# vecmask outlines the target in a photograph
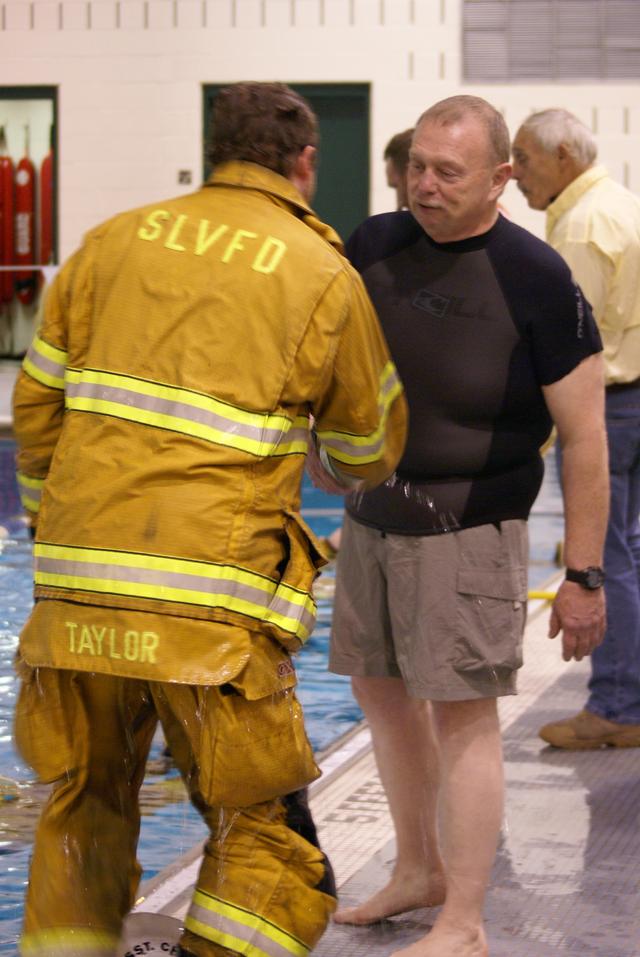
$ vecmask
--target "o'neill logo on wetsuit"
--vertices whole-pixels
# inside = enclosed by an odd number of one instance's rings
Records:
[[[422,288],[413,299],[413,306],[437,318],[452,318],[489,320],[493,318],[486,303],[478,299],[455,297],[447,297],[441,294]]]
[[[585,316],[584,301],[582,293],[577,284],[574,284],[576,298],[577,316],[577,324],[576,331],[578,340],[584,337],[584,326]]]

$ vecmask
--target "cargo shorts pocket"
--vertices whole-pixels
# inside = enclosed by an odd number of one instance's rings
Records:
[[[213,806],[246,807],[273,799],[304,787],[320,776],[305,729],[302,708],[291,686],[264,694],[264,688],[259,688],[260,696],[256,697],[250,682],[240,678],[217,689],[211,689],[203,717],[200,759],[200,790],[207,803]]]
[[[527,607],[526,568],[516,567],[508,569],[490,569],[462,568],[458,570],[456,605],[456,638],[453,649],[451,663],[456,671],[480,679],[506,679],[522,665],[522,643]]]
[[[21,680],[21,684],[15,713],[14,732],[17,750],[43,783],[51,783],[77,769],[82,759],[82,743],[87,741],[86,715],[72,672],[48,668],[32,668],[19,658],[16,662],[16,672]]]

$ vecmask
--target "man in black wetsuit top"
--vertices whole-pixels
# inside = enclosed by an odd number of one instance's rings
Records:
[[[354,692],[369,721],[382,783],[386,790],[397,836],[397,858],[391,881],[368,901],[337,913],[338,922],[362,924],[426,905],[444,904],[430,933],[394,957],[485,957],[489,952],[481,915],[503,812],[503,773],[497,697],[514,693],[526,613],[528,555],[526,521],[542,480],[543,466],[539,450],[555,424],[563,450],[567,565],[596,588],[564,580],[552,608],[549,635],[562,634],[563,659],[581,659],[603,640],[604,598],[597,569],[600,565],[607,514],[607,480],[601,344],[591,311],[563,261],[549,246],[501,216],[496,205],[511,174],[508,131],[500,114],[483,99],[458,95],[435,105],[420,117],[414,136],[408,174],[410,210],[372,217],[356,230],[348,245],[349,256],[362,275],[379,315],[410,404],[410,430],[406,449],[394,479],[366,494],[350,493],[339,560],[330,669],[352,676]],[[436,801],[441,809],[440,845],[436,828]]]

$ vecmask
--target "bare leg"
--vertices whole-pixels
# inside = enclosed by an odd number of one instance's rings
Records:
[[[333,919],[339,923],[368,924],[408,910],[441,904],[445,896],[445,881],[437,834],[436,817],[438,790],[438,754],[432,732],[429,703],[407,696],[402,679],[353,677],[352,681],[354,693],[369,722],[380,778],[388,799],[396,834],[397,856],[391,880],[383,889],[358,906],[337,911]]]
[[[450,702],[433,702],[432,707],[441,753],[442,784],[441,789],[443,847],[447,879],[447,898],[431,932],[410,947],[395,952],[391,957],[488,957],[489,952],[483,927],[483,905],[497,844],[503,811],[503,790],[502,749],[496,701],[492,698],[472,701]]]

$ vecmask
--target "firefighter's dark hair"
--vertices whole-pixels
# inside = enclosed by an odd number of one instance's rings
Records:
[[[241,82],[221,88],[214,102],[207,156],[214,168],[225,161],[238,160],[259,164],[285,176],[290,174],[296,157],[306,145],[318,145],[318,124],[315,114],[306,100],[283,83],[267,82]]]

